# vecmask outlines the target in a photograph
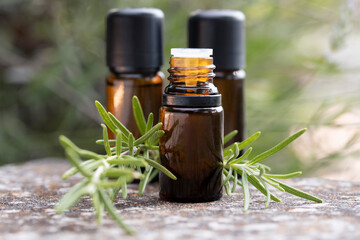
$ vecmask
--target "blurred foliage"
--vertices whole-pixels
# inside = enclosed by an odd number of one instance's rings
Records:
[[[95,126],[100,122],[93,103],[95,99],[105,102],[105,79],[107,72],[104,55],[105,17],[109,9],[131,7],[153,7],[162,9],[165,14],[165,63],[169,57],[170,47],[186,47],[186,24],[189,13],[197,9],[235,9],[243,11],[247,17],[247,86],[246,90],[247,102],[247,132],[252,133],[258,130],[263,132],[262,139],[255,148],[260,152],[268,148],[287,136],[291,130],[323,124],[332,124],[332,120],[328,118],[324,121],[314,113],[305,112],[309,103],[325,108],[324,100],[302,99],[302,93],[316,75],[337,73],[337,66],[328,62],[321,51],[304,54],[298,42],[302,37],[324,28],[333,49],[339,48],[350,30],[352,7],[336,0],[314,0],[310,1],[292,0],[230,0],[226,1],[208,0],[179,0],[175,1],[161,0],[144,0],[140,1],[126,0],[81,1],[61,0],[0,0],[0,163],[18,162],[48,156],[60,156],[61,150],[56,138],[60,133],[66,135],[85,148],[95,148],[94,140],[101,134]],[[280,156],[285,161],[280,161],[284,172],[302,168],[302,163],[290,148]],[[162,70],[169,68],[167,62]]]

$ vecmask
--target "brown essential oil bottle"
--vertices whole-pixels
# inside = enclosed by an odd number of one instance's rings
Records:
[[[170,60],[169,77],[170,84],[166,88],[163,97],[163,105],[160,111],[160,120],[163,124],[164,135],[160,138],[160,148],[161,164],[169,170],[176,176],[178,180],[173,180],[160,172],[160,196],[162,200],[181,202],[201,202],[219,200],[222,195],[222,159],[223,125],[223,110],[221,106],[221,96],[212,82],[214,77],[213,68],[212,49],[171,49],[172,56]]]
[[[114,9],[110,11],[107,17],[106,51],[107,64],[111,73],[107,80],[107,109],[112,113],[133,133],[135,138],[139,138],[140,134],[133,115],[132,106],[132,98],[135,94],[139,99],[146,117],[151,111],[154,115],[154,121],[159,120],[158,115],[161,104],[163,74],[159,71],[163,62],[163,20],[164,16],[162,10],[151,8],[134,8],[132,9]]]
[[[245,115],[244,92],[244,82],[246,74],[243,69],[245,66],[245,17],[242,12],[233,10],[198,10],[191,14],[188,21],[188,44],[190,48],[212,48],[214,52],[213,55],[216,68],[214,71],[215,73],[214,83],[222,96],[222,105],[224,109],[224,129],[225,135],[235,129],[239,131],[230,143],[237,141],[239,142],[245,139]]]

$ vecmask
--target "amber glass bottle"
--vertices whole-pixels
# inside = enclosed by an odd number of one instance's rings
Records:
[[[222,105],[224,109],[224,129],[226,134],[234,130],[239,130],[238,134],[230,143],[234,141],[242,141],[245,137],[245,113],[244,92],[245,72],[243,69],[245,66],[245,33],[244,28],[245,17],[242,12],[233,10],[199,10],[192,13],[189,18],[188,25],[188,43],[190,48],[212,48],[214,52],[214,64],[216,65],[214,83],[222,96]]]
[[[159,120],[158,115],[161,104],[163,74],[159,71],[161,67],[163,54],[162,49],[163,14],[161,10],[150,8],[135,8],[131,9],[114,9],[109,12],[107,19],[107,64],[111,73],[107,79],[107,107],[134,135],[137,139],[140,134],[133,115],[132,108],[132,98],[135,94],[139,99],[146,116],[152,111],[155,121]]]
[[[209,56],[213,53],[211,49],[172,49],[171,53],[169,86],[167,86],[163,95],[163,106],[160,112],[160,117],[165,133],[160,140],[160,147],[161,163],[179,178],[175,182],[160,172],[160,196],[162,200],[182,202],[201,202],[218,200],[222,195],[222,152],[223,130],[223,110],[221,106],[221,96],[212,82],[214,76],[213,71],[214,67],[212,58]]]

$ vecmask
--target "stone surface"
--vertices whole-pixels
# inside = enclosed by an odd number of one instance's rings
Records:
[[[242,195],[239,190],[231,197],[225,196],[219,201],[207,203],[186,204],[163,202],[158,197],[157,185],[150,186],[144,196],[140,198],[136,193],[136,185],[131,185],[128,200],[116,199],[116,207],[128,224],[138,232],[135,236],[127,236],[109,217],[105,218],[102,226],[98,227],[95,222],[95,216],[87,197],[71,211],[63,215],[58,215],[52,210],[58,199],[80,178],[76,176],[66,181],[61,181],[60,176],[70,166],[66,161],[51,160],[30,162],[20,165],[8,165],[0,168],[0,239],[24,239],[28,240],[55,239],[79,240],[86,239],[225,239],[243,238],[252,239],[360,239],[360,183],[336,181],[310,178],[306,179],[301,178],[285,181],[296,187],[316,195],[325,201],[321,204],[301,199],[286,193],[274,191],[283,201],[282,203],[271,202],[269,209],[264,209],[264,196],[258,193],[255,189],[251,189],[252,201],[248,213],[242,211]]]

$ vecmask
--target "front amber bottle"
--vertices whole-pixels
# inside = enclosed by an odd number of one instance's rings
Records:
[[[221,96],[212,82],[214,65],[212,63],[212,49],[172,49],[172,56],[170,62],[170,83],[163,95],[163,106],[160,111],[160,120],[163,124],[164,135],[160,140],[160,146],[161,164],[177,176],[177,180],[172,180],[160,172],[160,196],[162,200],[181,202],[202,202],[218,200],[222,195],[222,155],[223,133],[223,110],[221,106]]]

